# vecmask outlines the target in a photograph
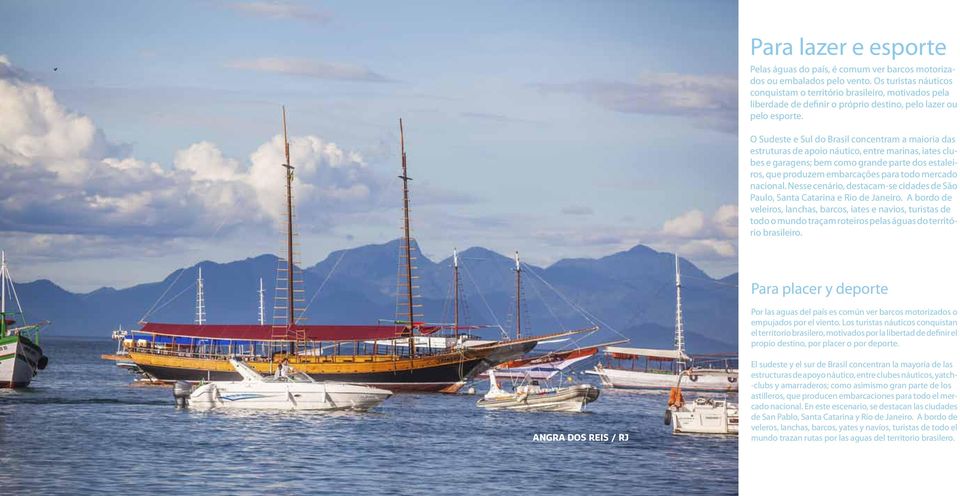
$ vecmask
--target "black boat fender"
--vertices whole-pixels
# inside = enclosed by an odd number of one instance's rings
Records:
[[[38,361],[37,366],[38,370],[44,370],[48,364],[48,358],[46,355],[42,355]]]

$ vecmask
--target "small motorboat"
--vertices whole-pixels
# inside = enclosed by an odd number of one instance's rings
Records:
[[[737,403],[733,403],[728,400],[702,396],[690,402],[684,401],[681,386],[684,377],[714,373],[727,375],[730,371],[703,369],[687,369],[680,374],[676,387],[671,389],[664,421],[665,425],[672,425],[673,434],[705,434],[738,435],[739,431],[739,409]]]
[[[495,373],[491,370],[488,374],[490,381],[490,391],[476,403],[478,407],[494,410],[511,410],[557,412],[582,412],[586,404],[595,401],[600,393],[599,389],[589,384],[578,384],[573,386],[553,388],[542,388],[536,381],[516,387],[514,391],[508,392],[500,388],[497,382]]]
[[[348,410],[365,411],[377,406],[392,395],[391,391],[366,386],[335,382],[317,382],[305,373],[292,371],[286,364],[281,366],[281,372],[272,377],[264,377],[246,364],[234,358],[230,360],[231,365],[243,377],[243,381],[219,381],[204,383],[194,387],[183,381],[174,384],[174,395],[178,406],[200,409],[214,409],[218,408],[239,409],[310,410],[332,411],[337,410]]]

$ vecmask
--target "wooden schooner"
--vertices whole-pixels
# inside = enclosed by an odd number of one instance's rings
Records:
[[[283,291],[285,321],[281,323],[243,325],[142,323],[142,327],[120,338],[128,358],[150,377],[161,382],[216,380],[239,380],[240,376],[230,364],[230,358],[238,357],[260,374],[272,374],[285,359],[296,370],[307,373],[316,380],[341,381],[380,387],[394,391],[428,391],[454,393],[467,381],[493,366],[521,356],[535,347],[538,341],[592,331],[596,328],[563,331],[553,334],[498,341],[465,341],[458,338],[455,323],[452,336],[435,337],[442,326],[425,324],[418,319],[411,249],[409,180],[402,124],[400,120],[401,176],[403,187],[403,234],[398,282],[400,316],[393,323],[374,325],[304,325],[297,316],[296,302],[302,301],[302,290],[295,287],[294,241],[292,184],[294,169],[290,162],[284,109],[283,119],[286,186],[286,256],[278,270],[278,292]]]

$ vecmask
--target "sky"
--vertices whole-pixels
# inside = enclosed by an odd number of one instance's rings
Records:
[[[0,241],[18,281],[47,278],[74,292],[156,281],[176,269],[205,260],[223,262],[280,251],[283,196],[281,105],[286,105],[295,181],[296,222],[301,242],[300,264],[313,265],[335,250],[391,240],[401,235],[400,121],[402,117],[412,194],[413,233],[426,255],[436,261],[454,250],[480,245],[505,254],[518,250],[527,262],[543,266],[564,258],[601,257],[641,244],[684,256],[717,278],[737,271],[736,66],[737,5],[726,1],[289,2],[285,1],[114,2],[0,1]]]

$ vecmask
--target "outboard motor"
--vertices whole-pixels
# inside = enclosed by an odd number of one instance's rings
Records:
[[[194,387],[189,383],[185,381],[177,381],[173,387],[173,394],[177,408],[186,408],[188,405],[188,401]]]

